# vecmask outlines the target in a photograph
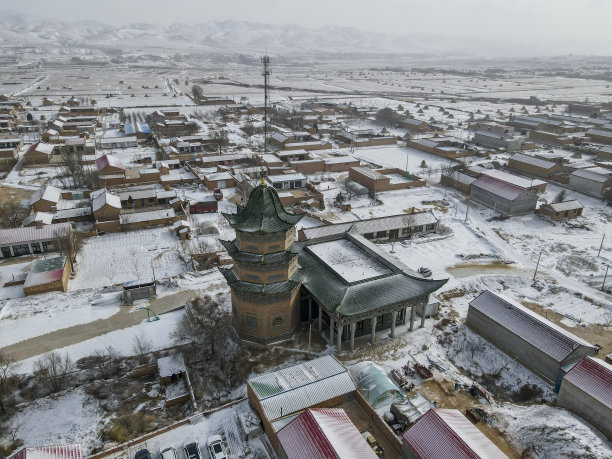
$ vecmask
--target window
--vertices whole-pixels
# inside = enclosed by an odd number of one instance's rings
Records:
[[[279,244],[275,244],[277,245],[273,245],[269,246],[269,250],[277,250],[281,248],[281,245]]]
[[[272,184],[275,189],[281,189],[283,188],[283,184],[281,183],[276,182]]]
[[[149,203],[153,203],[155,202],[155,198],[149,198],[148,201]]]
[[[363,330],[364,321],[363,320],[356,323],[356,332],[362,332]]]
[[[257,316],[251,314],[247,314],[246,317],[246,325],[251,328],[256,328],[258,327],[258,323]]]
[[[372,233],[368,233],[364,234],[364,236],[366,239],[372,239],[374,238],[374,234]]]
[[[406,310],[405,309],[401,309],[403,310],[398,311],[396,317],[396,324],[401,324],[404,322]]]
[[[383,325],[384,317],[384,315],[382,315],[377,317],[376,318],[376,323],[377,327]]]
[[[412,227],[411,230],[413,233],[416,232],[422,232],[423,230],[423,226],[414,226],[416,227]]]
[[[37,253],[41,253],[41,248],[39,243],[37,242],[33,242],[35,243],[31,243],[32,253],[37,254]]]
[[[23,244],[21,245],[16,245],[11,248],[13,248],[13,252],[15,256],[19,256],[23,255],[30,254],[29,244]]]
[[[275,317],[272,322],[272,326],[273,328],[277,328],[282,326],[282,321],[283,323],[282,317]]]
[[[404,236],[409,234],[409,228],[402,228],[402,232],[401,232]]]
[[[258,247],[254,245],[247,245],[247,250],[251,250],[256,251],[258,250]]]
[[[386,231],[380,231],[376,233],[376,237],[378,238],[382,238],[386,237],[387,233]]]
[[[434,230],[435,226],[434,224],[430,224],[426,225],[425,229],[428,231],[430,231]]]
[[[283,274],[276,274],[274,275],[269,277],[269,280],[272,281],[279,281],[283,279]]]

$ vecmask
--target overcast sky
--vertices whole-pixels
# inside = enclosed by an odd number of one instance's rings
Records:
[[[279,24],[296,24],[307,27],[318,27],[326,25],[347,26],[377,32],[404,34],[426,33],[449,36],[480,36],[489,40],[499,39],[524,44],[534,39],[559,53],[580,52],[588,54],[612,54],[612,0],[299,0],[57,0],[51,3],[47,0],[0,0],[3,8],[52,18],[69,20],[90,19],[114,25],[123,25],[134,22],[170,23],[177,22],[193,23],[228,19]]]

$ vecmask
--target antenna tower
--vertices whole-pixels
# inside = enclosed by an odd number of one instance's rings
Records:
[[[269,90],[268,81],[270,73],[269,64],[270,60],[268,55],[264,55],[261,59],[263,66],[262,74],[264,77],[264,152],[267,153],[268,151],[267,135],[268,131],[268,110],[269,94]]]

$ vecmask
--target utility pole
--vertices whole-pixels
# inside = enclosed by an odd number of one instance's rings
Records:
[[[605,232],[602,237],[602,239],[598,253],[597,257],[598,256],[599,258],[602,249],[603,247],[605,236]]]
[[[534,273],[533,277],[533,281],[535,281],[536,275],[538,270],[541,257],[543,251],[541,251],[539,255],[538,259]]]
[[[604,291],[604,289],[608,273],[609,267],[609,265],[606,266],[606,271],[604,277],[604,279],[602,283],[601,291]]]
[[[268,113],[269,93],[269,89],[268,84],[270,72],[269,68],[269,64],[270,60],[268,55],[265,55],[261,60],[263,67],[262,74],[264,77],[264,153],[268,152],[267,136],[268,130]]]

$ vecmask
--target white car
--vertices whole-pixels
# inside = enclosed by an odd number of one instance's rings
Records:
[[[223,443],[222,439],[220,435],[213,435],[208,438],[207,442],[210,455],[212,459],[227,459],[226,455],[223,448]]]
[[[178,459],[177,456],[176,452],[173,446],[171,446],[161,451],[161,459]]]

